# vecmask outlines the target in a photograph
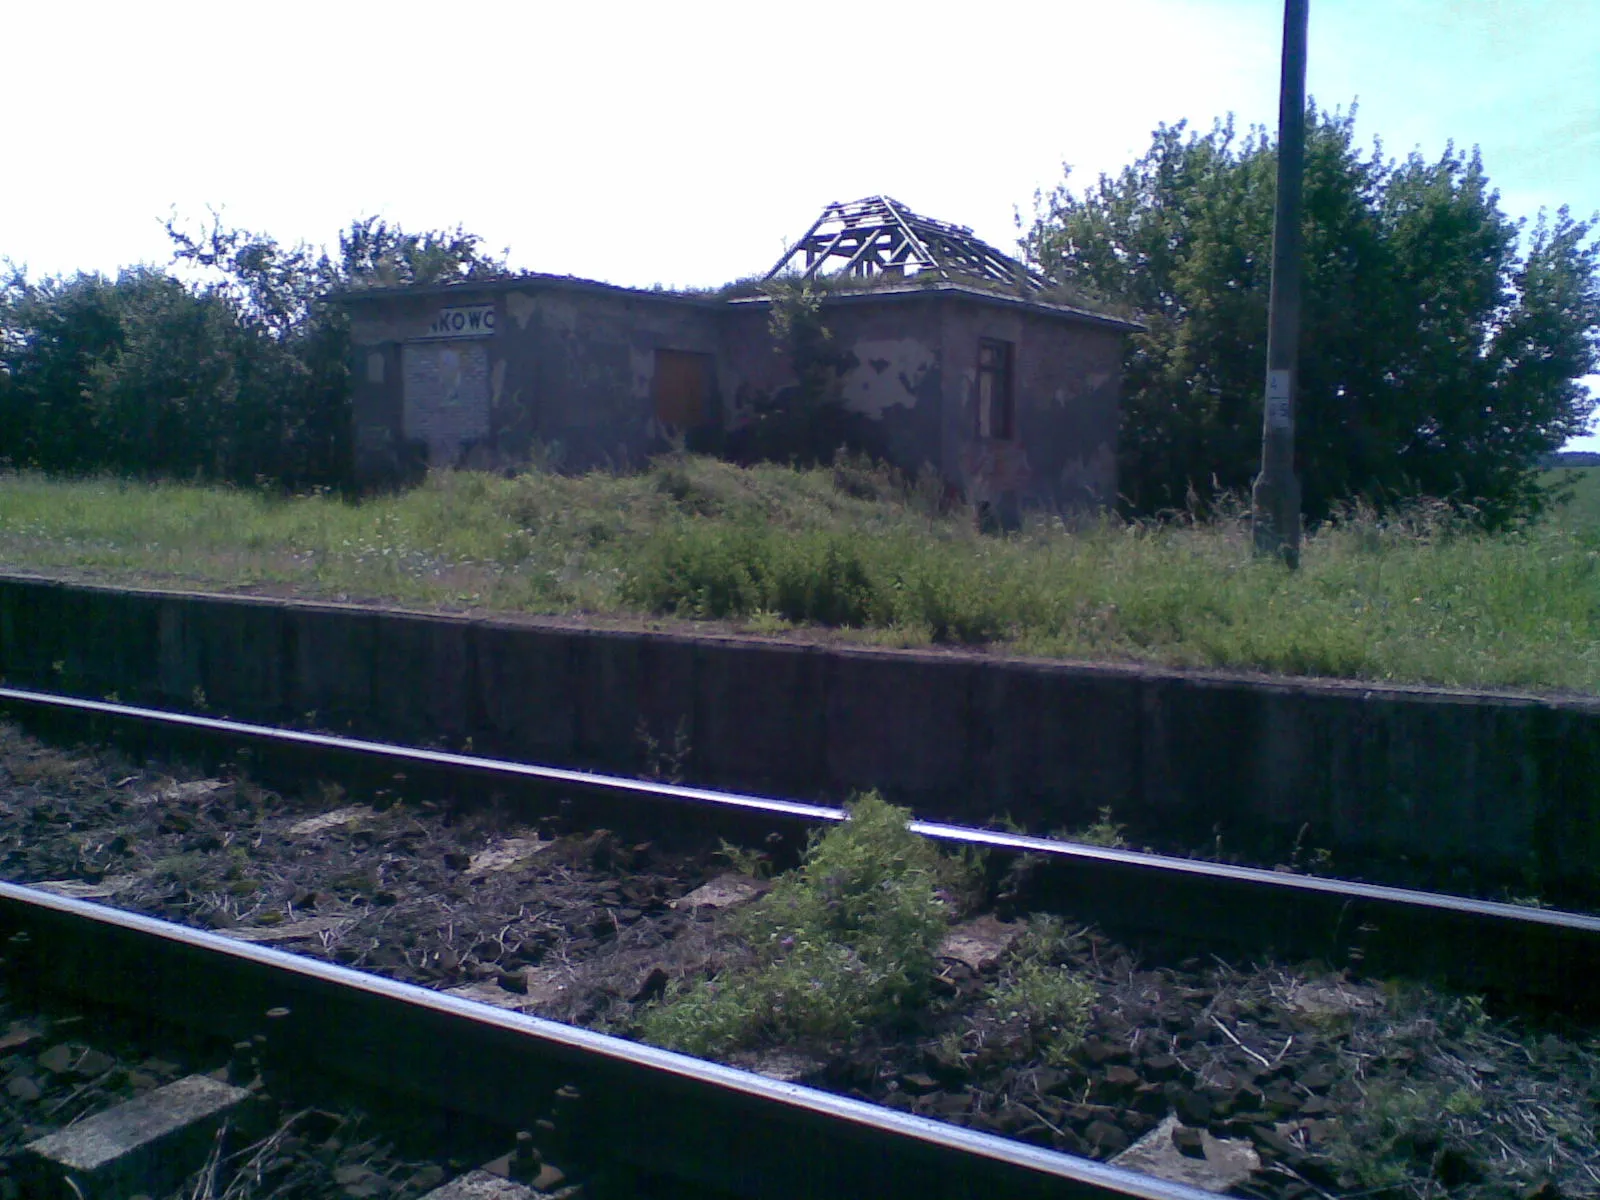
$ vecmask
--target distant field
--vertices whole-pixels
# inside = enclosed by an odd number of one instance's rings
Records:
[[[1574,493],[1572,499],[1552,516],[1554,520],[1570,529],[1594,531],[1600,530],[1600,465],[1579,469],[1550,472],[1551,481],[1569,483]]]
[[[938,514],[935,494],[863,468],[746,470],[705,459],[675,457],[633,476],[439,474],[412,492],[351,503],[323,496],[286,500],[226,489],[0,475],[0,567],[127,583],[286,593],[444,608],[589,615],[599,619],[701,622],[757,634],[790,633],[893,645],[960,645],[1019,653],[1411,682],[1600,692],[1600,469],[1553,472],[1576,486],[1572,501],[1534,527],[1498,538],[1464,532],[1425,512],[1388,523],[1357,515],[1309,537],[1298,574],[1251,560],[1247,527],[1235,519],[1196,527],[1110,520],[1072,532],[1053,519],[1032,521],[1022,534],[1004,539],[977,536],[969,513]]]

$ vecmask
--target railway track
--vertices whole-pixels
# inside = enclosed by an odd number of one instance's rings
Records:
[[[619,1158],[636,1169],[737,1197],[846,1196],[870,1189],[886,1195],[1196,1197],[1205,1193],[1093,1162],[697,1060],[226,938],[11,885],[0,885],[0,932],[54,948],[31,971],[40,984],[230,1038],[247,1035],[276,1010],[274,1041],[286,1059],[511,1130],[532,1127],[561,1088],[577,1090],[591,1153]],[[939,842],[1028,858],[1032,906],[1056,906],[1117,933],[1239,953],[1316,957],[1378,975],[1409,975],[1591,1017],[1598,1002],[1588,982],[1600,976],[1600,918],[1087,846],[1000,832],[916,821],[914,831]],[[576,793],[588,809],[643,826],[690,820],[715,830],[801,841],[806,830],[847,819],[839,808],[320,735],[0,687],[0,709],[28,724],[70,725],[81,735],[176,747],[218,758],[249,749],[253,768],[388,778],[403,770],[416,785],[463,777],[516,790],[518,802],[556,812]],[[206,980],[206,1004],[193,1003],[198,979]]]
[[[1034,902],[1064,908],[1122,934],[1183,940],[1201,948],[1319,958],[1337,965],[1358,965],[1365,973],[1433,979],[1459,989],[1512,997],[1588,1016],[1600,1015],[1600,917],[1596,916],[1101,847],[992,830],[916,821],[911,829],[937,842],[1035,858]],[[522,789],[515,799],[532,813],[564,812],[573,793],[582,794],[590,820],[642,828],[690,820],[724,834],[802,843],[806,830],[846,819],[842,808],[383,743],[1,687],[0,709],[23,721],[70,721],[79,735],[110,738],[130,734],[143,746],[154,739],[167,749],[221,759],[247,749],[256,767],[270,774],[333,774],[386,782],[403,769],[415,786],[467,779]]]
[[[232,1041],[265,1027],[278,1068],[303,1077],[309,1071],[504,1129],[534,1129],[559,1093],[571,1097],[580,1160],[620,1159],[647,1175],[664,1176],[734,1197],[842,1197],[870,1192],[886,1197],[1139,1197],[1148,1200],[1197,1200],[1205,1193],[1152,1178],[576,1028],[491,1008],[420,988],[133,914],[9,884],[0,884],[0,931],[13,951],[28,946],[26,975],[42,989]]]
[[[529,1189],[480,1169],[479,1162],[552,1192],[569,1191],[560,1170],[527,1149],[512,1157],[525,1143],[500,1129],[479,1127],[469,1136],[428,1123],[437,1113],[364,1103],[347,1089],[330,1089],[328,1077],[288,1080],[265,1034],[277,1022],[263,1014],[256,1037],[230,1044],[213,1033],[154,1024],[144,1015],[46,992],[34,976],[34,958],[53,949],[14,935],[0,969],[0,1057],[7,1083],[0,1095],[0,1195],[9,1200],[77,1200],[144,1196],[159,1200],[354,1200],[358,1197],[444,1200],[481,1183],[498,1184],[504,1200],[528,1200]]]

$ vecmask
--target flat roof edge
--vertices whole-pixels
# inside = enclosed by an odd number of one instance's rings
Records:
[[[867,288],[826,292],[822,296],[822,303],[863,303],[875,300],[895,300],[923,297],[958,296],[983,302],[1018,308],[1048,316],[1090,324],[1125,332],[1140,332],[1148,328],[1143,321],[1112,316],[1067,305],[950,282],[942,282],[901,287]],[[743,305],[764,306],[771,302],[766,296],[737,297],[726,302],[731,306]]]
[[[769,296],[751,296],[731,298],[623,286],[569,275],[528,273],[512,276],[456,281],[444,284],[357,288],[325,294],[325,298],[335,303],[352,304],[415,297],[432,298],[512,291],[522,288],[574,290],[683,305],[708,310],[770,305]],[[1126,332],[1145,331],[1145,323],[1062,304],[945,281],[927,284],[823,292],[823,304],[846,304],[958,296],[980,302],[1016,308],[1046,316]]]
[[[587,291],[710,308],[721,307],[723,302],[712,297],[674,291],[629,287],[581,277],[530,272],[516,275],[462,280],[439,284],[351,288],[324,294],[326,299],[339,303],[362,303],[395,298],[445,296],[478,292],[501,292],[527,288],[554,288]]]

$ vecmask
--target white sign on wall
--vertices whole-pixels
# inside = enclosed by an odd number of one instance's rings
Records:
[[[492,336],[495,331],[495,310],[493,304],[442,308],[428,329],[426,336],[445,338]]]

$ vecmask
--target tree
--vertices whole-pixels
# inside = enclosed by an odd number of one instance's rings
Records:
[[[340,235],[338,258],[303,242],[286,248],[267,235],[225,226],[214,212],[209,227],[196,236],[179,229],[175,220],[166,223],[175,247],[174,261],[200,270],[231,302],[247,335],[247,364],[266,404],[251,407],[249,432],[262,475],[289,485],[347,483],[351,480],[350,443],[349,319],[337,297],[340,292],[368,287],[435,284],[503,276],[508,270],[504,256],[484,252],[481,238],[460,228],[411,234],[374,216],[355,221]]]
[[[32,283],[14,266],[0,281],[0,461],[52,471],[109,471],[142,476],[198,477],[247,484],[270,482],[282,487],[341,486],[350,482],[349,321],[335,294],[356,287],[439,282],[504,274],[505,259],[482,252],[479,239],[458,229],[411,235],[374,217],[354,222],[340,237],[338,257],[302,243],[285,248],[269,236],[224,227],[214,214],[209,228],[193,236],[169,221],[168,230],[190,282],[148,266],[122,271],[114,281],[93,273]]]
[[[226,476],[234,447],[227,426],[239,394],[235,364],[237,331],[229,305],[213,293],[190,290],[162,272],[142,267],[122,272],[114,281],[93,273],[31,284],[14,269],[0,296],[0,453],[15,463],[69,471],[108,469],[129,473]]]
[[[1415,153],[1398,163],[1353,147],[1354,114],[1322,113],[1308,108],[1303,218],[1304,270],[1296,454],[1307,516],[1316,520],[1345,499],[1361,496],[1381,506],[1418,495],[1446,497],[1494,524],[1538,511],[1542,501],[1537,458],[1584,430],[1592,404],[1578,380],[1600,362],[1600,289],[1593,221],[1576,221],[1565,208],[1527,228],[1503,215],[1478,155],[1449,148],[1433,163]],[[1128,343],[1120,454],[1124,495],[1137,511],[1186,506],[1218,489],[1245,491],[1259,463],[1276,150],[1261,128],[1239,138],[1230,120],[1199,136],[1181,124],[1156,130],[1149,152],[1125,170],[1075,195],[1066,182],[1038,200],[1025,245],[1032,260],[1062,282],[1138,309],[1149,326]]]

